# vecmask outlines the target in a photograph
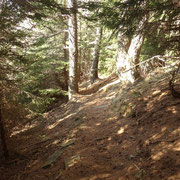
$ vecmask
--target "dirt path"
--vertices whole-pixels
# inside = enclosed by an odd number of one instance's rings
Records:
[[[16,147],[17,151],[21,156],[19,157],[15,156],[14,160],[9,161],[5,166],[0,167],[0,172],[3,172],[2,179],[37,180],[42,179],[57,180],[97,180],[101,179],[112,180],[134,180],[138,179],[151,180],[176,180],[180,179],[180,101],[172,98],[166,86],[163,82],[158,84],[154,84],[150,90],[146,92],[143,96],[137,103],[136,113],[129,117],[124,118],[119,116],[118,112],[114,111],[112,107],[112,100],[118,91],[119,85],[114,90],[113,86],[108,86],[90,95],[76,95],[74,102],[70,102],[54,109],[45,115],[45,118],[41,121],[32,123],[29,128],[12,137],[12,147]],[[112,78],[111,82],[116,80]]]

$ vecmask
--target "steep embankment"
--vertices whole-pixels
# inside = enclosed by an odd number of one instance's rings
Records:
[[[148,180],[163,179],[176,180],[180,178],[180,100],[172,97],[168,87],[168,82],[170,78],[169,73],[164,73],[163,70],[151,73],[147,78],[127,87],[122,88],[118,81],[114,78],[107,79],[96,84],[92,88],[82,92],[83,95],[77,95],[72,102],[58,106],[49,112],[45,114],[43,120],[35,121],[28,125],[24,131],[14,133],[11,144],[12,148],[16,147],[16,151],[22,156],[14,156],[14,159],[0,167],[0,171],[2,179],[24,179],[28,180],[37,179],[88,180],[108,179],[106,180],[143,179]],[[176,87],[180,92],[180,84],[176,83]]]

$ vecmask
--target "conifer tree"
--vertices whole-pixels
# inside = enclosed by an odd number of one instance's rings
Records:
[[[69,97],[70,100],[74,94],[78,92],[78,56],[78,43],[77,26],[77,4],[76,0],[68,0],[68,7],[70,10],[69,21],[68,26],[69,24],[69,89],[68,91]]]
[[[93,60],[91,68],[91,72],[90,77],[91,83],[92,85],[97,78],[98,80],[98,70],[99,58],[100,50],[102,35],[102,30],[103,32],[102,26],[98,26],[100,27],[97,27],[96,38],[94,48],[93,56]]]

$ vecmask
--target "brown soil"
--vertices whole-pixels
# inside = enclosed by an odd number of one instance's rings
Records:
[[[127,116],[122,115],[118,110],[114,108],[113,100],[118,98],[118,94],[121,87],[119,83],[115,84],[115,78],[112,78],[100,81],[93,86],[92,90],[82,91],[81,95],[76,95],[72,101],[57,107],[44,115],[44,118],[40,118],[15,131],[11,138],[9,146],[12,150],[10,159],[0,166],[0,180],[7,180],[68,180],[142,180],[180,180],[180,100],[172,97],[168,89],[168,77],[165,77],[157,81],[148,81],[147,86],[144,86],[140,96],[137,97],[135,102],[135,110]],[[123,89],[124,93],[122,98],[126,97],[125,94],[132,91],[133,85]],[[114,85],[109,83],[114,81]]]

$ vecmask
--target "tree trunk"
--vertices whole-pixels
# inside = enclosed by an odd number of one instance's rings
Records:
[[[129,82],[133,83],[134,81],[134,79],[133,72],[131,71],[124,72],[129,69],[130,69],[131,65],[131,63],[128,59],[128,50],[131,43],[130,39],[129,39],[120,32],[118,34],[118,48],[116,64],[117,71],[119,78],[121,81],[121,82],[125,84],[125,83],[129,83]]]
[[[79,82],[81,82],[82,70],[82,49],[81,45],[82,41],[82,33],[81,29],[82,31],[81,26],[82,26],[81,21],[82,21],[81,17],[79,17],[78,26],[79,30],[78,28],[79,36],[79,41],[77,41],[81,43],[79,44],[80,46],[78,49],[78,68],[79,78]]]
[[[131,39],[129,39],[120,32],[119,31],[118,38],[118,51],[116,64],[117,68],[118,75],[123,84],[132,83],[136,80],[136,79],[140,77],[139,68],[137,65],[139,62],[139,58],[142,46],[144,42],[144,36],[143,29],[147,20],[147,17],[145,17],[140,21],[139,25],[138,32],[140,32]],[[133,66],[136,66],[135,68],[133,69],[130,68]]]
[[[64,58],[66,63],[68,59],[68,54],[66,46],[67,46],[66,42],[68,38],[68,33],[66,32],[64,32]],[[68,74],[67,65],[65,65],[64,69],[63,67],[64,78],[65,86],[65,90],[68,91]]]
[[[92,85],[97,78],[98,80],[98,67],[99,59],[100,47],[102,36],[102,28],[101,26],[97,28],[96,37],[95,46],[93,56],[93,60],[91,69],[90,78],[91,83]]]
[[[144,42],[144,35],[140,34],[139,34],[135,36],[134,36],[131,42],[128,52],[128,57],[127,57],[129,62],[130,62],[132,66],[136,66],[133,71],[132,73],[133,77],[134,80],[138,79],[140,76],[140,71],[139,66],[136,65],[139,63],[139,58],[142,46]]]
[[[2,110],[0,106],[0,131],[1,141],[3,153],[5,159],[7,159],[9,157],[9,153],[7,147],[5,135],[4,125],[3,125]]]
[[[69,81],[68,86],[69,84],[68,91],[69,99],[71,99],[73,95],[74,94],[78,92],[78,56],[78,48],[77,31],[77,4],[76,0],[68,0],[68,8],[70,9],[69,22]]]

